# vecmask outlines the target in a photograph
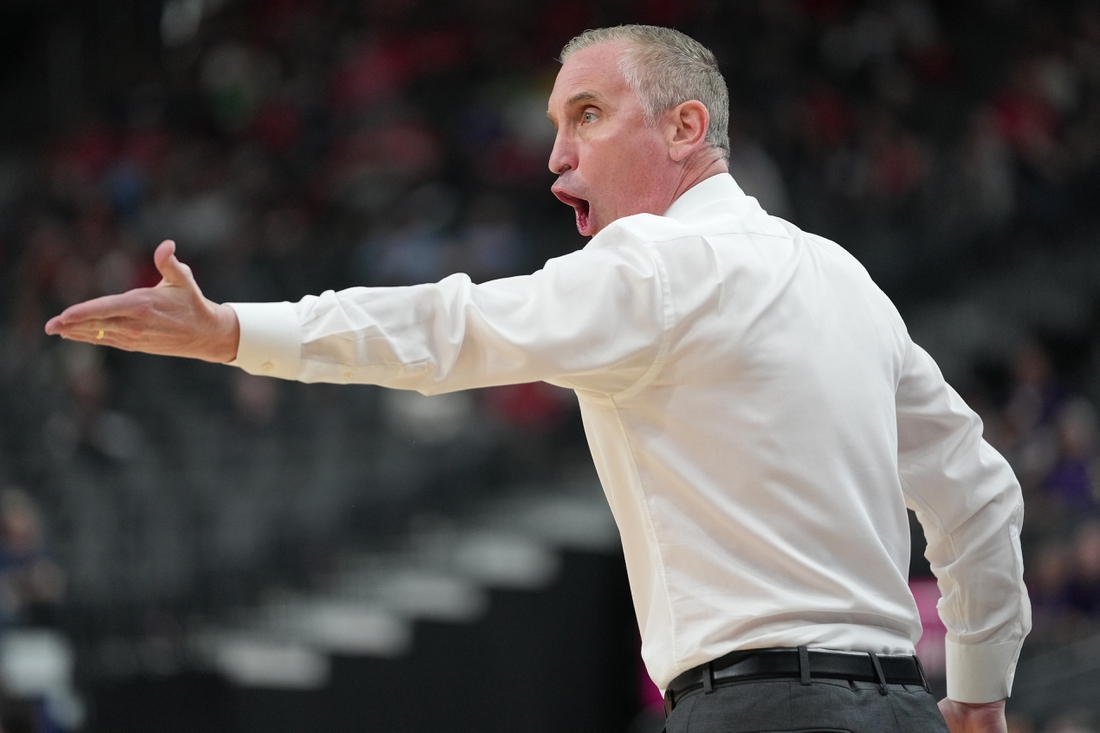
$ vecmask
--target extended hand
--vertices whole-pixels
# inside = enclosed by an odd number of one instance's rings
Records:
[[[1007,733],[1007,725],[1005,715],[1005,700],[995,702],[978,704],[974,703],[961,703],[944,698],[939,704],[939,708],[947,723],[951,733]]]
[[[229,362],[236,358],[239,340],[239,326],[236,315],[231,307],[214,303],[203,296],[190,269],[175,257],[175,243],[169,240],[159,245],[154,255],[154,262],[163,279],[156,287],[135,289],[121,294],[102,297],[74,305],[46,323],[46,333],[68,339],[147,353],[188,357],[214,362]]]

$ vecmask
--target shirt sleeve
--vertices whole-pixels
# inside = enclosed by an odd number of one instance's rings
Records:
[[[297,303],[232,304],[240,322],[241,338],[235,365],[250,373],[311,382],[366,383],[430,394],[511,383],[547,381],[563,386],[614,394],[627,389],[649,372],[667,335],[663,278],[655,252],[639,241],[611,247],[605,243],[551,260],[535,274],[476,284],[460,273],[433,284],[379,288],[358,287],[304,298]]]
[[[1021,488],[1006,460],[982,438],[982,421],[946,382],[932,358],[910,341],[896,393],[898,429],[899,472],[908,505],[916,513],[928,540],[926,555],[937,578],[942,597],[938,609],[946,628],[947,697],[958,702],[977,703],[1001,700],[1010,694],[1020,647],[1031,626],[1030,604],[1023,581],[1022,556],[1019,539],[1023,516]]]

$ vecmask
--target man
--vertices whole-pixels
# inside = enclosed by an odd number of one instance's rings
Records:
[[[474,285],[464,274],[409,288],[355,288],[291,303],[218,305],[206,300],[168,241],[153,258],[164,279],[159,286],[75,305],[46,324],[47,333],[127,349],[231,363],[253,373],[310,381],[363,382],[430,393],[541,379],[576,390],[595,462],[621,532],[647,667],[666,694],[670,733],[767,730],[932,731],[1005,731],[1004,708],[1020,646],[1031,624],[1017,540],[1023,513],[1019,487],[1005,461],[981,440],[981,423],[943,380],[931,359],[912,343],[896,311],[859,264],[836,245],[767,215],[726,173],[728,97],[711,52],[685,36],[667,29],[629,26],[586,32],[566,46],[548,110],[558,135],[548,165],[558,176],[552,192],[575,209],[577,230],[593,239],[584,249],[550,261],[536,274]],[[948,628],[948,696],[937,711],[912,652],[921,627],[907,584],[908,550],[907,505],[916,510],[929,538],[928,556],[945,594],[940,611]]]

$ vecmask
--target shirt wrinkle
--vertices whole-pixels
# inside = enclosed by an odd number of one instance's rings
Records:
[[[653,260],[661,288],[661,308],[663,316],[663,326],[660,343],[651,365],[641,377],[632,385],[618,394],[612,396],[612,401],[617,404],[617,400],[625,400],[638,393],[658,375],[663,367],[668,355],[673,327],[676,319],[672,299],[669,292],[668,279],[663,261],[658,252],[648,245],[645,250]]]
[[[650,537],[658,557],[657,567],[660,578],[659,586],[667,606],[669,622],[668,642],[672,651],[673,665],[678,668],[680,657],[676,649],[676,618],[667,579],[667,573],[661,543],[654,527],[650,507],[645,494],[635,455],[635,448],[623,424],[619,407],[612,398],[615,415],[617,419],[625,442],[631,455],[631,466],[633,470],[635,484],[638,495],[634,498],[643,508],[646,525],[646,530]]]

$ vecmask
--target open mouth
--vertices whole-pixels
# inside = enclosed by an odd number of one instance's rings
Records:
[[[559,190],[553,190],[554,195],[564,203],[573,207],[575,211],[576,219],[576,225],[579,233],[584,236],[590,236],[590,203],[586,200],[563,192]]]

